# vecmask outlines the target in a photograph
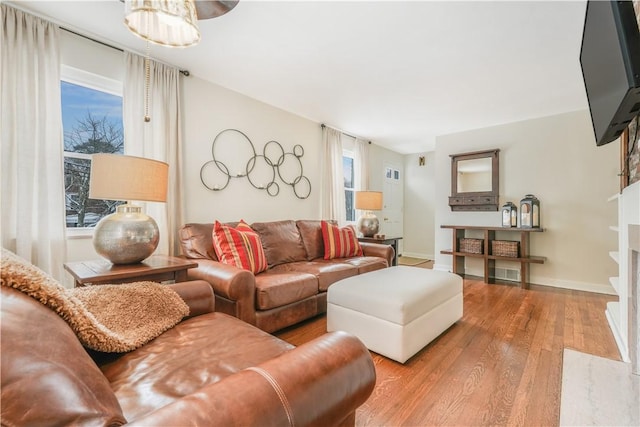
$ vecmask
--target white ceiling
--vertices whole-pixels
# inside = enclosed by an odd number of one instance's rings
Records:
[[[588,108],[578,61],[585,7],[585,1],[470,1],[351,1],[259,1],[241,0],[234,9],[222,17],[199,21],[202,39],[197,46],[184,49],[153,47],[150,55],[163,61],[188,70],[191,74],[291,112],[370,140],[400,153],[414,153],[433,150],[436,136],[440,135]],[[124,4],[117,0],[91,1],[28,1],[10,2],[16,6],[112,44],[142,53],[145,43],[131,34],[123,25]]]

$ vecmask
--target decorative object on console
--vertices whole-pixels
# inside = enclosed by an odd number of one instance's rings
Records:
[[[520,216],[521,220],[520,225],[523,228],[540,228],[540,202],[535,196],[531,194],[527,194],[520,202],[520,209],[521,213]]]
[[[517,208],[515,204],[511,202],[506,202],[502,207],[502,227],[517,227]]]
[[[448,199],[451,211],[499,211],[499,149],[493,149],[484,151],[464,153],[451,155],[451,195]]]
[[[232,178],[246,178],[254,188],[265,191],[272,197],[279,195],[280,187],[276,180],[276,175],[283,183],[292,187],[295,196],[300,199],[307,199],[311,192],[311,184],[309,179],[303,175],[303,168],[301,160],[304,154],[304,148],[300,145],[294,145],[292,152],[285,152],[281,144],[273,140],[266,143],[263,148],[262,154],[257,154],[253,144],[247,135],[237,129],[225,129],[216,136],[211,147],[212,160],[207,161],[201,168],[200,173],[201,182],[208,189],[214,191],[221,191],[228,186]],[[232,148],[221,154],[219,146],[225,143]],[[229,156],[225,163],[219,160],[224,158],[225,153]],[[244,153],[249,157],[246,163],[243,158]],[[219,183],[215,183],[217,177]]]
[[[125,16],[124,23],[133,34],[145,40],[162,46],[175,47],[187,47],[197,44],[200,40],[200,33],[196,22],[197,18],[194,0],[167,0],[161,1],[139,0],[125,0]]]
[[[519,254],[519,241],[495,240],[491,240],[491,254],[494,256],[501,256],[505,257],[518,258]]]
[[[355,208],[359,210],[363,210],[366,212],[357,220],[357,231],[361,233],[364,237],[373,237],[379,230],[379,220],[372,211],[377,210],[381,210],[383,206],[382,192],[368,191],[356,191],[355,196]]]
[[[483,254],[483,247],[484,241],[483,239],[467,238],[461,238],[459,244],[459,252],[479,254]]]
[[[259,235],[245,222],[242,219],[235,228],[227,225],[223,225],[218,221],[215,222],[213,230],[213,247],[220,262],[231,265],[250,271],[255,274],[267,270],[268,266],[264,250]]]
[[[323,240],[325,253],[323,258],[326,260],[337,258],[344,258],[356,256],[362,256],[363,252],[356,235],[356,233],[352,226],[348,226],[341,228],[326,221],[321,222]]]
[[[97,253],[115,264],[131,264],[140,262],[151,255],[157,247],[159,240],[159,229],[154,219],[142,213],[141,207],[131,204],[131,200],[165,202],[167,194],[168,164],[155,160],[130,156],[110,154],[93,154],[92,159],[92,166],[90,182],[90,198],[128,201],[123,205],[119,205],[116,212],[103,218],[97,225],[94,232],[93,243]]]

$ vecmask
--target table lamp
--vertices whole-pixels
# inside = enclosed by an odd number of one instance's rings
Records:
[[[373,237],[379,230],[379,220],[372,211],[382,209],[382,192],[368,191],[355,191],[355,208],[359,210],[363,210],[366,212],[357,220],[357,230],[365,237]]]
[[[159,229],[154,219],[143,213],[140,206],[132,205],[131,200],[165,202],[167,193],[168,163],[137,157],[113,154],[93,154],[92,161],[89,197],[93,199],[120,200],[127,203],[117,206],[116,212],[101,219],[94,230],[93,244],[97,253],[115,264],[131,264],[140,262],[150,256],[157,247],[159,240]]]

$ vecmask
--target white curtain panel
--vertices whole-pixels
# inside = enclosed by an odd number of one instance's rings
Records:
[[[369,142],[360,138],[356,138],[354,144],[354,155],[355,189],[357,191],[365,191],[369,189]],[[361,210],[356,210],[356,218],[361,217],[365,212]]]
[[[341,137],[341,131],[324,126],[322,134],[322,148],[323,152],[322,167],[322,197],[321,202],[323,219],[334,219],[341,225],[346,224],[346,217],[344,187],[343,156]]]
[[[143,204],[145,213],[156,219],[160,232],[160,240],[156,254],[176,255],[180,253],[178,236],[178,230],[183,224],[183,200],[181,188],[182,174],[182,134],[180,104],[180,78],[178,69],[150,60],[149,107],[150,122],[144,122],[145,106],[145,57],[125,51],[125,75],[123,99],[123,113],[125,148],[125,154],[163,161],[169,164],[169,176],[167,203],[150,202]]]
[[[48,22],[1,3],[2,27],[0,50],[1,66],[0,81],[1,117],[0,122],[1,144],[1,222],[0,233],[3,246],[39,267],[57,279],[62,280],[64,274],[63,265],[66,256],[62,121],[61,112],[59,47],[59,28]]]
[[[369,189],[369,142],[359,138],[355,138],[354,156],[355,178],[355,191],[365,191]]]

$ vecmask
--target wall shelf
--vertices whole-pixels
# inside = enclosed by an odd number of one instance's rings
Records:
[[[453,230],[452,249],[439,251],[442,254],[453,256],[453,273],[463,275],[465,270],[464,264],[465,258],[478,258],[484,260],[484,283],[491,283],[491,277],[495,271],[495,260],[501,261],[518,262],[521,268],[520,281],[521,287],[525,289],[528,287],[529,275],[529,264],[542,264],[546,261],[546,257],[540,256],[531,256],[529,253],[529,237],[530,233],[537,233],[545,231],[541,228],[529,228],[478,226],[446,225],[441,225],[441,228]],[[519,233],[520,253],[518,257],[497,256],[491,254],[491,241],[496,240],[501,240],[495,238],[495,232]],[[467,231],[483,232],[483,253],[471,253],[459,251],[459,242],[461,238],[465,238]]]

